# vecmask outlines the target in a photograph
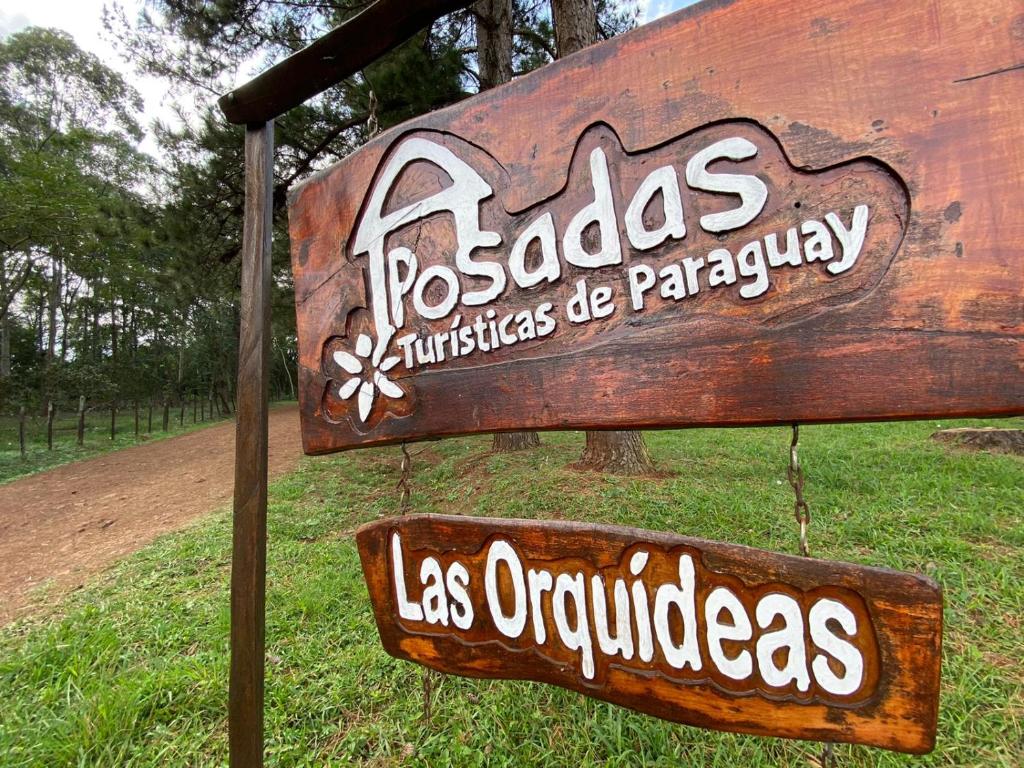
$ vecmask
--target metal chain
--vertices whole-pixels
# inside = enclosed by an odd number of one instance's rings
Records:
[[[808,540],[808,529],[810,521],[810,511],[803,494],[805,479],[804,473],[799,461],[798,447],[799,439],[799,425],[795,423],[792,426],[792,436],[790,446],[790,459],[787,471],[787,479],[794,492],[794,515],[799,527],[799,544],[801,555],[805,557],[811,557]],[[821,755],[818,761],[821,768],[835,768],[837,764],[832,743],[824,743]]]
[[[401,445],[402,456],[400,477],[396,486],[400,491],[400,496],[399,513],[403,515],[407,514],[411,505],[410,499],[411,495],[410,479],[412,466],[411,458],[406,445],[403,441]]]
[[[409,512],[411,505],[411,487],[410,482],[412,470],[412,458],[404,441],[401,445],[402,455],[400,477],[396,486],[400,490],[399,513],[404,516]],[[423,708],[423,720],[429,724],[432,718],[433,678],[433,672],[428,668],[424,667],[422,674]]]
[[[378,101],[374,91],[371,89],[369,92],[369,106],[368,110],[369,114],[367,122],[368,136],[371,140],[379,133],[379,126],[377,114]]]
[[[787,470],[787,479],[793,490],[795,498],[794,507],[794,515],[799,527],[799,542],[801,554],[806,557],[810,556],[808,541],[808,527],[810,520],[809,508],[803,495],[803,491],[805,479],[798,455],[799,425],[793,423],[790,450],[790,461]]]

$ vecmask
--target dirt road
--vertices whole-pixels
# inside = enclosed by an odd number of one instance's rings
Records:
[[[121,557],[144,546],[158,536],[177,529],[200,516],[230,503],[233,483],[234,422],[226,423],[70,464],[0,486],[0,626],[28,609],[34,589],[48,582],[61,591],[76,587],[89,575],[102,570]],[[270,410],[270,473],[272,477],[293,468],[301,455],[297,407],[283,407]]]

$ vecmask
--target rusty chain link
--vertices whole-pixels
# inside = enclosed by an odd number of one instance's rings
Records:
[[[410,482],[412,470],[412,458],[404,441],[401,445],[402,456],[400,468],[400,478],[395,486],[400,490],[399,515],[407,515],[411,507],[411,487]],[[430,724],[432,715],[433,679],[433,671],[425,667],[422,673],[423,711],[423,720]]]
[[[787,470],[787,479],[793,490],[795,498],[794,507],[794,515],[799,527],[799,543],[801,555],[809,558],[810,554],[808,539],[808,527],[810,520],[809,508],[803,495],[803,491],[805,479],[798,455],[799,424],[792,424],[792,437],[790,445],[790,461]]]
[[[411,458],[405,442],[401,444],[402,457],[401,464],[401,474],[396,486],[400,491],[399,514],[404,515],[408,513],[411,505],[411,492],[410,481],[412,465]]]
[[[799,425],[795,423],[792,426],[792,436],[790,446],[789,465],[787,469],[787,479],[794,492],[794,515],[799,528],[799,544],[801,555],[805,557],[811,557],[808,540],[808,529],[810,521],[810,511],[803,494],[805,478],[799,459],[798,449],[799,439]],[[837,764],[832,743],[824,743],[821,755],[817,762],[822,768],[835,768]]]

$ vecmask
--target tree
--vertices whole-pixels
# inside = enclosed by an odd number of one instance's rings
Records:
[[[636,431],[587,431],[584,451],[578,463],[578,467],[619,474],[642,474],[654,472],[654,467],[641,433]],[[594,0],[551,0],[551,8],[554,24],[557,52],[560,58],[597,42],[601,33],[598,23],[598,15]]]
[[[142,135],[134,116],[142,107],[138,94],[95,56],[81,50],[67,34],[57,30],[29,28],[0,43],[0,293],[0,380],[10,374],[11,307],[25,291],[34,290],[37,334],[43,363],[41,388],[49,389],[52,368],[66,359],[70,315],[83,287],[83,276],[110,269],[120,249],[104,250],[112,243],[104,226],[116,219],[125,199],[133,197],[143,159],[132,145]],[[62,328],[60,350],[57,355],[58,329]]]
[[[513,74],[513,0],[479,0],[472,8],[476,23],[477,53],[479,85],[481,91],[509,82]],[[533,431],[494,433],[491,450],[496,453],[506,453],[538,447],[540,443],[539,433]]]

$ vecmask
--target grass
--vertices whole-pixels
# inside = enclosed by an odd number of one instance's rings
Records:
[[[821,748],[809,743],[723,734],[671,724],[540,684],[438,677],[432,723],[422,721],[421,669],[386,656],[379,645],[351,533],[360,523],[396,512],[398,451],[392,447],[310,459],[271,488],[268,563],[266,721],[268,764],[275,766],[421,765],[568,766],[808,766]],[[800,444],[812,514],[811,547],[818,556],[928,573],[944,584],[946,599],[943,683],[938,745],[933,754],[918,759],[860,747],[836,746],[840,766],[1024,766],[1024,524],[1021,510],[1024,461],[1014,457],[960,452],[929,442],[930,423],[804,427]],[[227,763],[226,701],[230,518],[222,513],[147,547],[42,614],[0,631],[0,764],[7,766],[213,766]],[[674,475],[658,480],[605,477],[566,469],[583,442],[578,434],[545,434],[542,449],[515,455],[490,456],[488,437],[454,440],[414,447],[414,507],[417,511],[602,521],[666,530],[795,553],[797,542],[790,490],[784,481],[789,431],[765,429],[647,433],[655,460]]]

